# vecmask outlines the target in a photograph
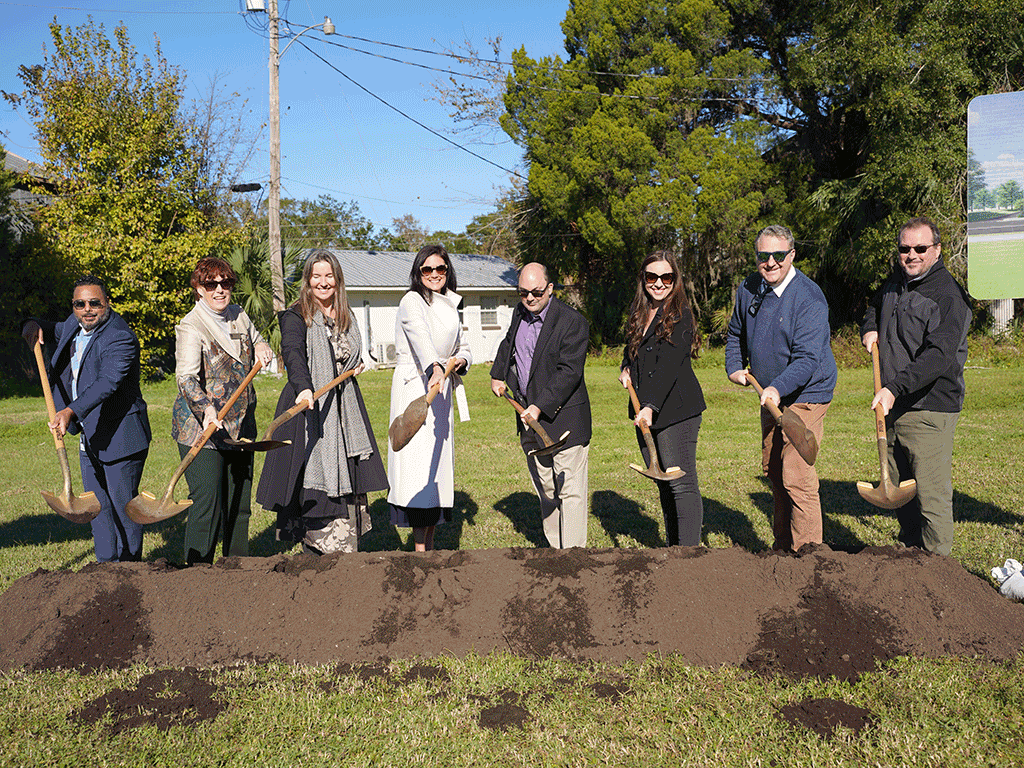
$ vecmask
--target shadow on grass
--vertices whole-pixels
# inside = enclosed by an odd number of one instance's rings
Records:
[[[658,520],[644,514],[643,509],[636,501],[627,498],[614,491],[602,490],[592,494],[591,509],[594,516],[598,518],[607,535],[611,538],[615,547],[622,547],[621,536],[627,536],[636,540],[640,545],[646,548],[664,547],[667,543],[660,533]]]
[[[507,517],[512,524],[516,532],[523,536],[534,546],[540,548],[547,547],[548,543],[543,531],[539,507],[539,502],[536,495],[521,491],[517,491],[495,502],[494,509]]]
[[[0,524],[0,548],[12,546],[33,546],[51,543],[60,543],[92,540],[91,526],[87,524],[76,524],[66,520],[55,513],[42,513],[38,514],[27,514]]]
[[[704,497],[703,502],[704,515],[703,522],[703,532],[705,536],[710,533],[716,533],[728,537],[734,544],[753,552],[762,551],[768,548],[769,544],[763,541],[758,535],[750,519],[744,514],[738,510],[727,507],[715,500]],[[764,494],[755,494],[755,505],[760,507],[757,500]],[[767,503],[771,505],[771,498],[769,494]]]

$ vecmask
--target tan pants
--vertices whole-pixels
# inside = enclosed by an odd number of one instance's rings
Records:
[[[772,483],[774,500],[773,549],[797,551],[805,543],[822,543],[822,520],[818,477],[814,466],[807,464],[766,409],[761,409],[763,470]],[[823,437],[823,420],[830,404],[794,403],[791,408],[798,414],[815,437],[820,447]]]
[[[528,469],[539,498],[544,532],[550,546],[554,548],[585,547],[587,543],[588,495],[588,465],[589,445],[565,448],[551,456],[527,456]],[[534,447],[523,438],[523,447],[528,450]],[[536,447],[543,445],[537,440]]]

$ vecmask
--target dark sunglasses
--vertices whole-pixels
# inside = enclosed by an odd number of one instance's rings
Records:
[[[101,308],[103,305],[103,300],[94,298],[87,300],[78,299],[74,300],[72,302],[72,308],[80,310],[85,308],[87,304],[92,308]]]
[[[447,275],[448,269],[447,265],[442,264],[433,267],[424,265],[420,269],[421,275],[425,277],[430,275],[433,272],[441,276]]]
[[[756,255],[758,263],[766,263],[773,258],[777,263],[781,264],[793,249],[790,249],[785,251],[757,251]]]
[[[660,279],[665,287],[673,285],[675,278],[674,273],[668,272],[670,273],[659,274],[648,271],[644,271],[644,278],[647,285],[653,285]]]
[[[898,245],[898,252],[901,254],[907,254],[912,250],[918,254],[923,254],[935,245],[939,243],[934,243],[929,245],[917,245],[913,246],[905,245]]]
[[[529,290],[521,288],[518,289],[518,293],[521,299],[531,295],[536,298],[540,298],[543,297],[547,290],[547,286],[543,287],[545,288],[539,289]]]
[[[221,287],[225,290],[232,291],[236,283],[235,279],[223,279],[221,280],[217,280],[203,281],[201,284],[206,291],[211,292],[215,290],[219,287]]]

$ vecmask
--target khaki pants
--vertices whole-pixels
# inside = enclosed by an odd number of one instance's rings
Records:
[[[822,520],[818,477],[814,466],[807,464],[766,409],[761,409],[763,470],[772,483],[774,500],[773,549],[797,551],[805,543],[822,543]],[[799,415],[821,446],[823,437],[823,422],[829,403],[794,403],[790,408]]]
[[[527,456],[528,469],[539,498],[544,532],[550,546],[556,548],[585,547],[587,543],[588,493],[588,464],[589,444],[564,449],[551,456]],[[544,445],[537,439],[533,444],[525,434],[522,442],[525,451]]]

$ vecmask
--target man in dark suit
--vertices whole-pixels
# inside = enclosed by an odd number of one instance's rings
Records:
[[[108,291],[99,279],[85,275],[76,282],[72,301],[73,313],[64,322],[53,325],[30,320],[23,325],[23,337],[31,345],[54,333],[55,351],[50,361],[57,418],[49,426],[60,434],[81,434],[80,461],[84,491],[94,492],[102,509],[91,523],[98,562],[140,560],[142,545],[142,526],[130,520],[123,508],[137,493],[151,437],[146,404],[140,392],[140,347],[136,335],[119,315],[111,311]]]
[[[591,410],[584,378],[584,367],[589,337],[589,325],[582,315],[553,296],[553,286],[543,265],[531,262],[522,268],[518,283],[521,303],[516,306],[508,333],[501,343],[491,370],[491,386],[495,396],[503,396],[507,387],[526,409],[517,426],[524,452],[543,446],[540,440],[525,424],[527,414],[535,419],[555,441],[567,430],[570,434],[564,447],[552,456],[527,456],[528,468],[539,497],[544,531],[549,544],[554,548],[584,547],[587,541],[588,491],[588,458],[591,435]]]

